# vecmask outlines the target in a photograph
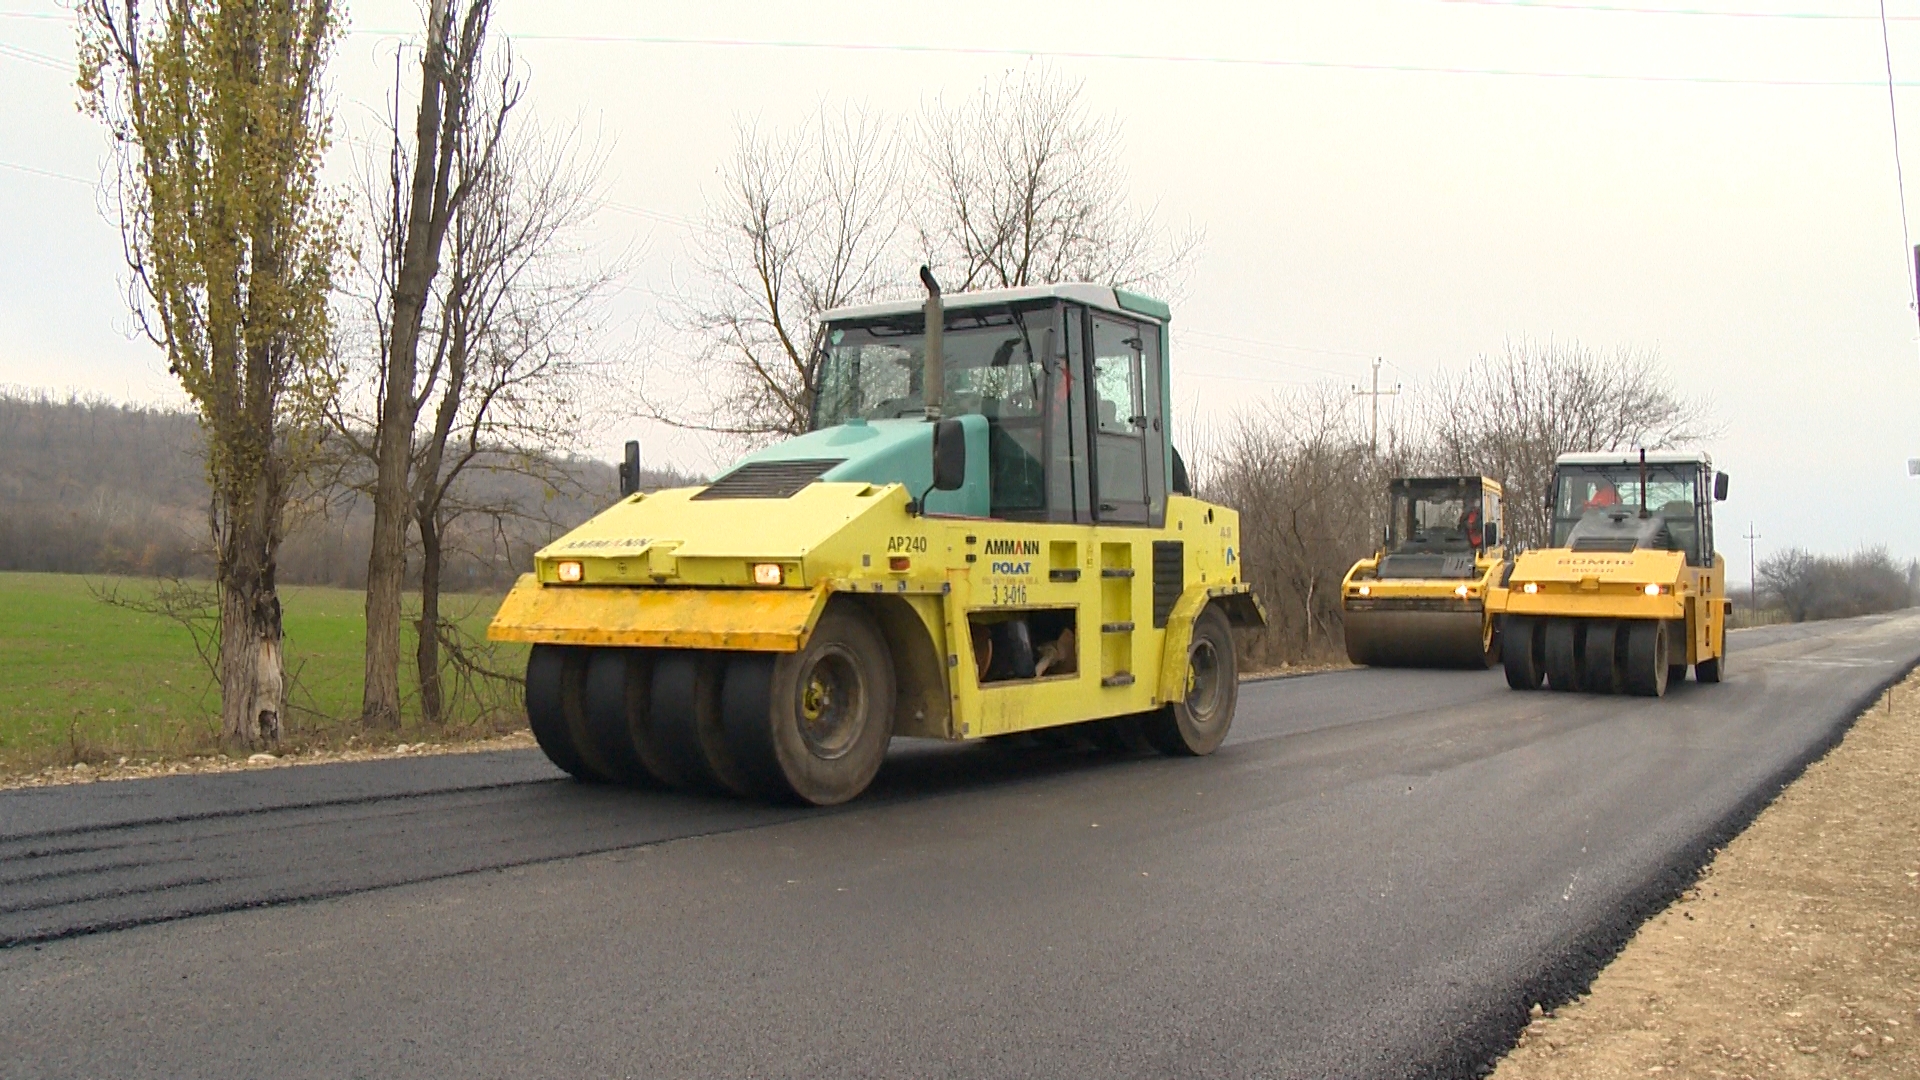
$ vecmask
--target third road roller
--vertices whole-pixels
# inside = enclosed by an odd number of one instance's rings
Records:
[[[1548,498],[1552,516],[1550,545],[1518,556],[1506,587],[1496,591],[1491,603],[1503,614],[1503,660],[1508,683],[1517,690],[1539,689],[1543,682],[1553,690],[1661,696],[1692,667],[1698,683],[1718,683],[1726,676],[1726,622],[1731,608],[1725,592],[1725,563],[1714,545],[1714,504],[1727,498],[1728,480],[1703,452],[1578,453],[1559,456]]]
[[[1487,597],[1500,583],[1508,565],[1502,545],[1502,485],[1484,476],[1398,477],[1389,482],[1389,512],[1383,549],[1355,564],[1343,581],[1342,598],[1347,655],[1356,665],[1487,668],[1499,655],[1496,621]]]

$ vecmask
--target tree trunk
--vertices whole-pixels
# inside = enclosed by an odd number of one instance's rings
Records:
[[[271,519],[275,511],[261,503],[269,501],[261,491],[232,510],[219,566],[221,632],[218,659],[223,737],[230,750],[251,752],[272,747],[281,739],[284,693],[281,608],[275,582],[276,539]]]
[[[421,570],[421,614],[419,619],[416,658],[422,717],[425,723],[436,728],[445,723],[444,699],[440,665],[438,604],[442,563],[442,548],[437,523],[427,517],[418,521],[422,547]]]
[[[431,284],[438,271],[439,252],[445,226],[450,148],[441,144],[447,35],[447,0],[431,0],[428,16],[428,43],[422,59],[421,97],[416,119],[414,170],[409,197],[405,239],[395,280],[388,354],[375,442],[376,471],[367,591],[363,722],[371,727],[393,729],[399,727],[399,641],[414,427],[419,412],[415,392],[421,324]]]

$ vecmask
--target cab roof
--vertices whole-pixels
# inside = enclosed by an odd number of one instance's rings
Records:
[[[1048,299],[1064,299],[1111,312],[1138,318],[1144,316],[1164,323],[1170,320],[1170,307],[1161,301],[1113,287],[1082,282],[1018,287],[943,294],[943,304],[947,310]],[[829,310],[820,316],[822,323],[915,314],[924,311],[924,300],[916,298],[846,306]]]
[[[1390,479],[1389,488],[1445,484],[1478,483],[1484,491],[1489,491],[1498,496],[1504,495],[1503,488],[1499,481],[1483,475],[1473,474],[1469,475],[1423,476],[1403,476]]]
[[[1628,451],[1567,453],[1556,458],[1556,466],[1565,465],[1592,466],[1636,465],[1640,462],[1639,451]],[[1674,465],[1687,464],[1711,467],[1711,458],[1706,452],[1697,451],[1648,450],[1645,459],[1649,465]]]

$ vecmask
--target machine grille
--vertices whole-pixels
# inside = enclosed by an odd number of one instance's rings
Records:
[[[1575,552],[1624,553],[1633,551],[1637,545],[1637,537],[1630,536],[1602,536],[1582,537],[1572,540],[1571,549]]]
[[[1153,572],[1153,627],[1164,628],[1172,611],[1185,587],[1184,568],[1184,543],[1180,541],[1154,541],[1152,550]]]
[[[785,499],[791,497],[834,467],[842,463],[842,459],[804,459],[794,460],[752,462],[741,466],[715,481],[692,499],[697,500],[720,499]]]

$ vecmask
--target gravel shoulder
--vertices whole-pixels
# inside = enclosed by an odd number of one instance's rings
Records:
[[[1855,723],[1839,746],[1813,765],[1715,858],[1694,888],[1643,926],[1581,999],[1543,1016],[1538,1012],[1494,1074],[1495,1080],[1608,1080],[1629,1077],[1920,1077],[1920,798],[1920,673],[1893,687]]]

